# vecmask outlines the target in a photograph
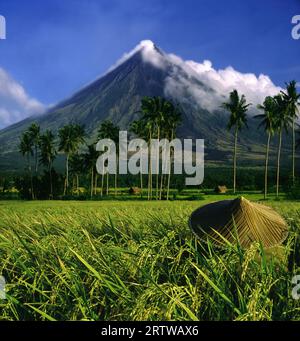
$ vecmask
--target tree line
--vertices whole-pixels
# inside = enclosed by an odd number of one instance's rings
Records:
[[[31,199],[36,199],[37,197],[33,179],[38,175],[40,166],[42,166],[48,175],[49,199],[53,199],[54,195],[53,190],[53,174],[58,175],[54,169],[53,164],[59,153],[65,155],[65,170],[63,190],[62,196],[75,193],[79,193],[79,181],[80,177],[88,172],[90,179],[90,198],[97,193],[99,175],[96,170],[96,162],[100,154],[95,147],[99,139],[110,139],[115,142],[117,151],[118,151],[119,127],[108,120],[102,122],[98,130],[97,139],[92,143],[88,145],[86,141],[87,137],[84,127],[78,124],[68,124],[58,130],[57,137],[50,129],[42,133],[40,127],[37,123],[33,123],[21,136],[19,150],[27,161],[27,171],[29,176],[30,182],[29,190]],[[151,156],[151,139],[155,138],[159,139],[163,138],[172,139],[176,136],[176,130],[180,121],[181,114],[178,106],[173,105],[170,101],[160,97],[144,97],[141,101],[141,110],[137,112],[139,118],[130,124],[130,131],[137,137],[143,138],[148,144]],[[169,199],[169,194],[171,174],[171,169],[167,176],[156,174],[156,185],[155,198],[161,201],[164,190],[166,193],[166,198]],[[108,195],[109,191],[109,171],[101,175],[100,196]],[[154,197],[153,192],[153,177],[151,173],[151,159],[150,157],[147,187],[147,197],[149,201]],[[115,195],[117,195],[118,181],[118,171],[114,176],[114,187]],[[143,175],[140,173],[140,195],[143,197],[144,186],[143,181]],[[70,174],[72,177],[72,184],[70,184]]]
[[[287,134],[292,129],[292,181],[295,185],[295,154],[296,144],[295,131],[299,110],[298,106],[299,104],[300,95],[297,91],[297,86],[296,81],[292,81],[286,84],[286,89],[273,97],[271,96],[266,97],[263,104],[258,105],[258,109],[264,112],[253,117],[260,121],[258,127],[263,127],[267,136],[265,160],[264,193],[264,197],[266,200],[268,188],[268,173],[269,151],[271,138],[275,135],[278,136],[277,159],[276,182],[276,197],[279,197],[280,175],[280,163],[282,144],[282,135],[284,130]],[[229,100],[221,105],[223,108],[230,112],[229,122],[227,126],[228,130],[234,130],[233,170],[233,192],[236,193],[237,146],[238,138],[238,133],[245,127],[247,127],[247,112],[251,104],[247,102],[244,95],[239,95],[238,90],[233,90],[229,96]]]

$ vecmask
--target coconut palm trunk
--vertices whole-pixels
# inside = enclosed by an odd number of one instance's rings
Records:
[[[172,160],[173,153],[171,149],[170,150],[170,163],[168,171],[167,188],[167,192],[166,199],[169,200],[170,183],[171,176]],[[172,129],[171,137],[171,141],[173,140],[174,136],[174,129]]]
[[[104,183],[104,174],[105,176],[104,169],[104,160],[102,166],[101,182],[101,197],[103,197]]]
[[[160,182],[160,187],[159,200],[161,200],[162,199],[163,187],[164,182],[165,178],[164,176],[165,166],[162,161],[162,169],[162,170]],[[167,161],[168,159],[167,163],[169,160],[170,154],[168,155],[166,155],[167,153],[165,152],[165,158],[168,158]],[[165,139],[164,146],[164,152],[166,149],[166,141]],[[162,159],[163,161],[163,153],[162,155]]]
[[[264,190],[264,199],[268,198],[267,197],[268,179],[268,168],[269,154],[269,150],[271,134],[269,131],[268,136],[268,138],[266,147],[266,151],[265,168],[265,173]]]
[[[108,197],[109,193],[109,172],[107,172],[106,185],[106,194]]]
[[[76,187],[77,195],[79,195],[79,176],[80,175],[76,174]]]
[[[162,200],[163,184],[164,182],[164,175],[162,172],[160,179],[160,187],[159,196],[159,200]]]
[[[49,172],[50,188],[50,198],[52,201],[53,197],[53,190],[52,175],[52,163],[50,159],[49,161]]]
[[[295,144],[295,120],[293,120],[292,125],[292,137],[293,141],[292,142],[292,178],[293,186],[295,183],[295,147],[296,149]]]
[[[104,175],[102,172],[101,179],[101,197],[103,197],[103,193],[104,183]]]
[[[95,173],[94,178],[94,184],[95,182],[94,187],[94,195],[97,195],[97,191],[98,181],[98,175],[99,174]]]
[[[38,171],[38,146],[39,145],[35,144],[35,171],[36,175]]]
[[[143,198],[143,179],[142,166],[143,168],[142,163],[142,156],[141,154],[140,165],[140,188],[141,192],[140,195],[141,193],[141,198]]]
[[[31,193],[31,197],[33,201],[35,199],[34,194],[33,185],[32,170],[31,166],[30,157],[28,153],[27,160],[28,164],[28,168],[30,179]]]
[[[234,149],[233,166],[233,189],[234,195],[236,192],[236,168],[237,152],[237,146],[238,130],[238,126],[236,126],[235,132],[234,145]]]
[[[74,194],[75,188],[75,176],[72,176],[72,194]]]
[[[69,153],[67,153],[66,158],[66,175],[65,182],[64,191],[64,195],[66,195],[69,185]]]
[[[149,164],[148,181],[148,200],[151,200],[152,198],[152,135],[151,130],[150,128],[149,141],[150,139],[149,146]]]
[[[118,171],[118,157],[117,155],[116,165],[115,180],[115,187],[114,185],[115,189],[115,196],[117,196],[117,185]]]
[[[156,173],[157,171],[156,178],[156,200],[160,199],[159,198],[159,171],[160,155],[160,149],[158,144],[158,151],[156,157],[157,157],[156,164]],[[160,134],[160,130],[159,125],[157,131],[157,136],[158,142],[159,144]]]
[[[167,184],[167,189],[166,200],[170,200],[169,199],[170,185],[171,173],[172,162],[170,162],[170,166],[168,175]]]
[[[93,189],[94,185],[93,187],[94,179],[94,170],[92,166],[91,171],[91,183],[90,187],[91,185],[90,192],[90,196],[92,199],[93,195],[93,191],[94,187]]]
[[[278,199],[279,194],[279,190],[280,172],[280,156],[281,152],[282,136],[282,130],[280,130],[279,135],[278,151],[277,158],[277,168],[276,185],[276,196]]]

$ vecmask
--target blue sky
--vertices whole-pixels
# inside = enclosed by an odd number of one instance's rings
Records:
[[[240,72],[263,73],[268,75],[276,85],[283,86],[285,81],[295,79],[300,82],[300,40],[293,40],[291,36],[292,25],[291,18],[300,12],[300,0],[228,0],[224,1],[216,0],[87,0],[0,0],[0,14],[6,17],[7,25],[7,40],[0,40],[0,68],[25,89],[28,96],[46,104],[54,103],[67,97],[82,86],[99,76],[126,52],[130,50],[141,40],[150,39],[167,52],[171,52],[184,58],[201,62],[205,59],[211,60],[215,69],[224,68],[230,65]]]

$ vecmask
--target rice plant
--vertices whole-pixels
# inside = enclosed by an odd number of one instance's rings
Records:
[[[288,220],[290,230],[289,237],[282,246],[266,250],[258,243],[253,243],[248,249],[244,249],[237,243],[228,242],[223,249],[216,248],[210,241],[201,242],[194,237],[187,224],[190,214],[200,204],[196,202],[50,202],[2,202],[0,206],[0,274],[6,278],[6,300],[0,300],[0,319],[5,320],[220,320],[300,320],[300,304],[291,295],[293,275],[300,274],[299,239],[300,203],[268,202]]]

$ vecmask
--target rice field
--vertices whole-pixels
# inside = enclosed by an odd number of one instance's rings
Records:
[[[300,216],[300,202],[271,200],[267,202],[286,218],[290,227],[290,234],[284,245],[270,250],[263,250],[259,244],[252,244],[248,250],[244,250],[237,243],[227,245],[222,251],[209,243],[204,244],[195,239],[187,224],[188,218],[192,211],[199,206],[227,196],[208,196],[202,201],[148,202],[132,201],[71,202],[67,201],[19,202],[0,202],[0,274],[6,278],[6,300],[0,300],[0,320],[7,320],[227,320],[300,320],[300,302],[292,298],[292,277],[300,274],[299,238]],[[261,196],[250,196],[250,200],[258,200]]]

